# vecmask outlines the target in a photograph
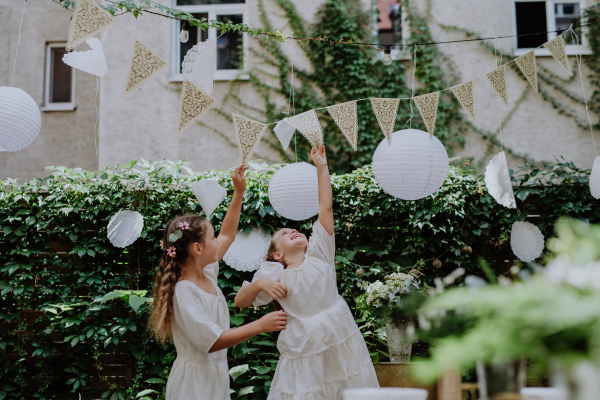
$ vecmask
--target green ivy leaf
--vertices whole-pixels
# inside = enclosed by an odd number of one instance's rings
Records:
[[[230,369],[229,373],[233,380],[237,379],[240,376],[245,373],[249,370],[249,368],[248,364],[242,364],[244,365],[239,365],[234,367]]]

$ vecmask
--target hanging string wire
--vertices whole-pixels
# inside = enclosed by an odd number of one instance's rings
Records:
[[[20,41],[21,31],[23,18],[24,12],[26,8],[26,0],[24,0],[23,8],[20,22],[18,38],[14,65],[13,68],[13,72],[11,82],[11,87],[13,87],[17,61]]]
[[[295,110],[295,100],[294,79],[294,59],[293,57],[294,53],[293,44],[291,47],[291,66],[292,68],[291,83],[290,87],[292,95],[292,103],[294,117],[296,115]],[[297,162],[297,130],[295,130],[294,133],[294,144],[295,162]]]
[[[582,89],[588,121],[589,126],[595,153],[597,158],[598,156],[597,148],[596,148],[592,122],[591,121],[585,89],[583,79],[581,68],[580,56],[575,55],[576,61],[577,61]],[[579,38],[571,26],[570,30],[573,36],[573,44],[578,46],[579,42]]]
[[[412,121],[414,114],[413,105],[413,101],[415,90],[415,85],[416,63],[416,58],[417,46],[416,44],[414,48],[413,59],[413,66],[412,87],[412,91],[410,104],[411,110],[411,115],[407,123],[409,123],[409,129],[412,129]]]
[[[94,100],[95,100],[96,120],[95,122],[94,139],[96,154],[97,156],[98,154],[97,142],[96,138],[97,128],[99,117],[98,109],[97,104],[99,81],[100,77],[96,75],[96,92]]]
[[[498,93],[497,98],[498,118],[499,128],[501,147],[501,151],[503,151],[503,145],[502,128],[501,109],[500,100],[500,96]],[[497,45],[497,38],[495,38],[494,41],[494,46],[495,62],[496,68],[498,68]],[[502,53],[500,49],[500,65],[502,62]]]

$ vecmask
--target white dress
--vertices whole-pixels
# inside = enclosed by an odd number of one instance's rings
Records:
[[[288,316],[286,329],[280,333],[277,346],[281,354],[268,397],[269,400],[301,400],[342,399],[342,390],[349,388],[379,387],[374,368],[364,340],[355,322],[347,304],[337,291],[335,268],[335,238],[327,233],[318,220],[313,226],[313,233],[309,241],[304,261],[300,267],[284,269],[282,263],[272,262],[265,262],[255,274],[252,280],[267,278],[283,283],[287,288],[287,297],[278,301]],[[265,293],[261,291],[253,303],[255,307],[267,304],[273,299]]]
[[[214,285],[217,292],[216,297],[204,291],[191,281],[183,280],[177,282],[173,299],[174,315],[172,322],[172,333],[177,355],[169,376],[166,389],[166,400],[190,400],[194,399],[219,400],[230,400],[229,370],[227,360],[227,349],[222,350],[209,354],[209,350],[225,330],[230,328],[229,312],[225,298],[217,283],[218,263],[214,263],[205,267],[204,273]]]

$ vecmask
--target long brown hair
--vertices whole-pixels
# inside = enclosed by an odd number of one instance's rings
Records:
[[[163,241],[164,245],[164,253],[157,271],[153,287],[153,300],[148,326],[152,331],[158,343],[163,343],[172,340],[171,325],[173,314],[173,299],[175,286],[182,274],[182,265],[187,260],[189,245],[196,242],[203,244],[208,221],[205,217],[194,215],[183,215],[168,222],[165,229]],[[171,243],[168,237],[179,229],[182,233],[181,238]],[[173,247],[175,251],[174,257],[167,254],[166,250]],[[181,222],[189,225],[189,229],[180,229]]]
[[[278,251],[277,248],[277,243],[275,240],[275,234],[278,232],[275,232],[272,237],[272,239],[266,256],[265,257],[265,261],[276,262],[283,264],[284,268],[287,268],[287,264],[283,259],[279,260],[274,259],[274,254]],[[278,301],[274,300],[273,303],[273,310],[275,311],[279,311],[284,309],[281,306]]]

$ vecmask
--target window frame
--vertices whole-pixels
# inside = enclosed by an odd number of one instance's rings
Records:
[[[172,0],[173,7],[189,13],[208,13],[208,20],[216,20],[218,15],[229,15],[233,14],[242,15],[242,20],[244,24],[248,24],[249,13],[248,10],[248,2],[243,3],[198,5],[184,6],[177,5],[177,0]],[[175,66],[171,71],[169,81],[174,82],[183,82],[183,76],[179,71],[180,49],[179,32],[180,21],[174,19],[171,25],[171,65]],[[216,69],[217,58],[215,56],[215,66],[214,81],[249,80],[249,75],[239,73],[243,70],[237,69]],[[244,62],[248,61],[247,60],[249,45],[248,35],[242,33]],[[217,33],[215,28],[208,29],[208,39],[217,38]]]
[[[72,72],[71,77],[72,80],[71,85],[71,102],[66,102],[54,103],[50,101],[50,90],[52,75],[51,77],[52,67],[52,48],[66,48],[67,42],[46,42],[45,67],[44,94],[44,107],[41,108],[41,111],[72,111],[76,109],[75,100],[76,86],[75,88],[76,78],[76,69],[69,66]]]
[[[401,9],[402,31],[402,39],[401,43],[394,43],[394,45],[406,45],[408,39],[410,35],[410,29],[408,17],[408,7],[402,7],[402,1],[400,0]],[[391,53],[392,60],[408,60],[412,59],[412,47],[404,46],[400,48],[392,46]],[[377,0],[372,2],[373,18],[373,26],[372,35],[376,38],[379,44],[379,39],[378,18],[379,14],[377,6]],[[384,54],[382,50],[379,55],[379,59],[383,60]],[[380,49],[383,50],[383,45]]]
[[[545,1],[546,5],[546,9],[547,27],[548,31],[556,31],[555,4],[570,3],[579,3],[580,21],[585,24],[583,12],[587,7],[587,0],[512,0],[513,35],[516,35],[513,39],[514,56],[520,56],[530,52],[534,48],[518,48],[517,33],[517,26],[516,3],[529,2]],[[566,51],[566,55],[588,55],[592,53],[589,47],[585,33],[579,35],[581,43],[578,45],[573,45],[567,42]],[[535,49],[534,55],[538,56],[551,56],[550,51],[544,47]],[[557,32],[548,33],[548,41],[557,37]]]

